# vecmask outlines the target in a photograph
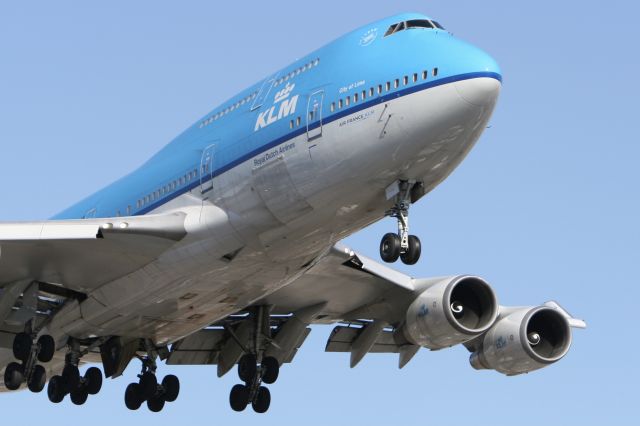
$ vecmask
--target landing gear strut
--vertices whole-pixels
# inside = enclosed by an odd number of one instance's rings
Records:
[[[245,383],[235,385],[231,390],[229,399],[231,407],[234,411],[243,411],[250,403],[256,413],[265,413],[269,408],[271,400],[270,390],[262,384],[274,384],[278,377],[280,365],[278,360],[271,356],[264,356],[266,343],[270,339],[269,314],[268,307],[256,307],[254,314],[254,336],[252,348],[245,348],[245,353],[238,362],[238,377]]]
[[[138,383],[132,383],[127,386],[124,397],[126,407],[131,410],[137,410],[146,401],[148,409],[153,412],[160,412],[164,407],[166,402],[172,402],[176,400],[179,394],[180,388],[179,379],[174,375],[166,375],[159,384],[156,375],[157,366],[155,360],[157,354],[148,342],[147,344],[147,356],[140,358],[142,365],[141,373],[138,375],[139,379]]]
[[[49,335],[42,335],[36,339],[36,334],[31,329],[31,323],[29,322],[26,327],[26,331],[19,333],[14,337],[13,344],[13,355],[20,363],[14,361],[8,364],[5,369],[4,378],[4,383],[8,390],[17,390],[26,381],[28,389],[35,393],[41,392],[44,388],[46,381],[46,369],[37,362],[45,363],[49,362],[53,357],[55,350],[55,340]]]
[[[388,194],[390,190],[395,194],[396,201],[394,206],[384,214],[387,216],[396,217],[398,224],[398,229],[397,233],[388,233],[384,235],[380,243],[380,255],[383,261],[391,264],[400,258],[402,262],[408,265],[413,265],[419,260],[421,252],[421,244],[419,238],[414,235],[409,235],[409,209],[412,197],[412,189],[418,184],[407,181],[398,181],[387,190]]]
[[[83,354],[80,350],[77,342],[71,340],[69,344],[70,349],[65,358],[65,365],[61,375],[56,375],[51,378],[48,385],[47,392],[49,400],[54,403],[58,403],[62,402],[68,393],[73,404],[78,405],[83,405],[87,400],[89,395],[95,395],[101,390],[103,379],[102,371],[96,367],[90,367],[82,377],[78,368],[79,360]]]

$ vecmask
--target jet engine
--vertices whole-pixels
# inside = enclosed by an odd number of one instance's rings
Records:
[[[494,323],[498,315],[498,305],[496,297],[489,284],[479,277],[471,276],[459,276],[455,277],[437,280],[426,288],[412,303],[407,310],[404,331],[405,338],[412,343],[434,350],[452,346],[473,339],[489,329]]]
[[[568,320],[562,313],[552,307],[544,306],[529,308],[517,308],[503,317],[486,333],[477,349],[470,357],[470,363],[476,369],[492,369],[507,375],[515,375],[530,372],[541,368],[560,360],[569,350],[572,338]]]

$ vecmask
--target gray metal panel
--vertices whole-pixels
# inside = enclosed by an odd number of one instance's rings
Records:
[[[206,329],[197,332],[175,343],[167,360],[166,363],[170,365],[192,365],[217,364],[217,359],[221,345],[224,341],[224,329]]]
[[[313,323],[330,323],[345,319],[352,320],[362,318],[372,319],[377,318],[383,319],[391,324],[401,321],[406,308],[414,296],[413,279],[363,256],[358,255],[344,246],[336,245],[312,264],[309,269],[292,283],[268,296],[257,304],[265,303],[274,306],[273,314],[287,314],[309,306],[326,302],[326,306]]]
[[[271,213],[282,223],[287,223],[307,212],[311,211],[311,207],[298,192],[291,179],[290,174],[287,168],[285,157],[281,154],[279,157],[253,170],[253,183],[258,193]]]
[[[362,328],[343,326],[336,326],[330,336],[325,349],[326,352],[351,352],[352,344],[358,336],[362,330]],[[368,353],[397,353],[400,351],[400,347],[394,340],[392,331],[388,330],[384,330],[380,335]]]
[[[291,352],[288,357],[284,360],[283,359],[283,363],[291,363],[295,357],[299,348],[300,348],[308,336],[311,331],[311,329],[307,327],[305,330],[304,334],[302,335],[301,336],[296,344],[295,349],[291,351]]]

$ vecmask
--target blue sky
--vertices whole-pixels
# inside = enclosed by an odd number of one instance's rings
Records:
[[[261,2],[149,1],[131,2],[1,2],[0,12],[0,220],[44,219],[133,169],[199,117],[235,93],[304,54],[363,24],[398,12],[417,11],[433,16],[457,36],[488,50],[503,68],[504,84],[498,107],[480,142],[453,175],[412,209],[412,231],[423,238],[423,259],[414,267],[397,266],[414,276],[466,273],[480,274],[493,285],[502,304],[513,305],[537,304],[555,298],[575,315],[588,320],[589,330],[575,332],[572,350],[565,359],[547,369],[511,379],[492,372],[472,370],[463,347],[437,352],[421,351],[405,369],[398,371],[395,356],[371,355],[351,371],[347,355],[322,352],[331,327],[316,327],[293,363],[284,367],[272,391],[273,401],[269,414],[233,413],[228,406],[228,391],[237,380],[234,373],[217,380],[214,367],[160,367],[160,375],[175,373],[182,379],[182,396],[158,415],[147,411],[129,412],[123,405],[124,388],[137,374],[138,364],[117,380],[105,382],[102,393],[78,408],[67,401],[54,407],[43,394],[15,393],[0,394],[4,417],[61,424],[79,415],[97,425],[152,420],[157,426],[187,419],[216,424],[321,424],[415,422],[443,425],[474,423],[538,425],[542,422],[577,424],[632,424],[640,372],[634,312],[640,295],[637,271],[640,258],[638,141],[639,70],[637,8],[632,2],[566,1],[509,2],[485,1],[310,2]],[[348,245],[375,258],[380,237],[395,226],[387,219],[348,239]]]

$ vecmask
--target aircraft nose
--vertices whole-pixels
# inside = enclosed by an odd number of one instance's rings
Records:
[[[469,71],[468,75],[470,78],[456,82],[455,87],[460,97],[468,103],[480,107],[495,103],[500,91],[502,78],[500,69],[496,61],[489,55],[480,49],[473,47],[469,55],[467,56],[468,60],[467,68]]]
[[[473,106],[482,107],[493,104],[495,103],[499,94],[501,86],[500,81],[492,77],[476,77],[456,82],[455,87],[458,94],[462,99]]]

